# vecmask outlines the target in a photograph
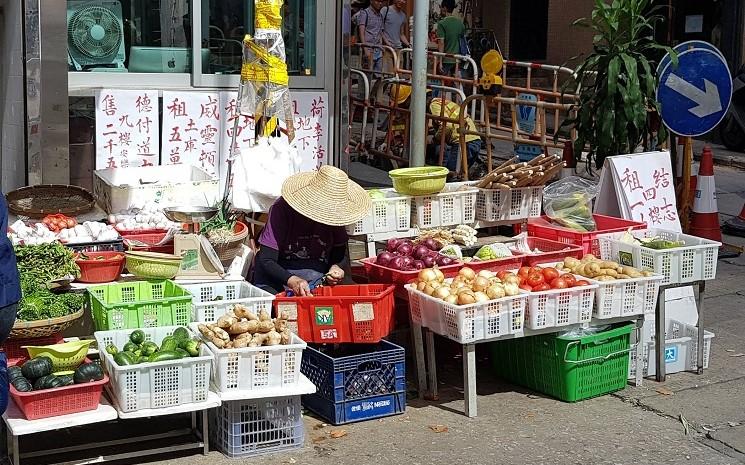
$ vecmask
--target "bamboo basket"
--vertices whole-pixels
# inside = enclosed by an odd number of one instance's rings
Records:
[[[81,308],[78,312],[62,317],[51,319],[28,321],[16,321],[9,336],[9,339],[22,338],[33,338],[46,337],[63,331],[68,328],[78,319],[82,317],[85,310]]]

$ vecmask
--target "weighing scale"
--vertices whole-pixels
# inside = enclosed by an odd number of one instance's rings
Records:
[[[170,207],[163,210],[165,216],[171,221],[188,224],[187,231],[179,233],[174,236],[174,254],[182,257],[181,268],[176,278],[221,279],[225,272],[224,268],[219,258],[206,237],[196,233],[197,224],[208,221],[217,214],[218,209],[211,207],[191,207]]]

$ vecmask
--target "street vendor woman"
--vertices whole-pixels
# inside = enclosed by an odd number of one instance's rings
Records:
[[[333,286],[343,281],[348,238],[344,226],[355,223],[366,215],[371,206],[371,200],[363,188],[349,179],[343,171],[331,166],[324,165],[319,170],[295,174],[286,179],[281,190],[282,195],[270,208],[267,222],[259,238],[260,249],[257,255],[253,280],[256,286],[273,294],[288,289],[300,296],[310,295],[311,288],[322,281]]]
[[[8,225],[8,212],[4,196],[0,195],[0,346],[2,346],[9,335],[16,319],[17,305],[21,298],[20,279],[16,264],[16,259],[12,245],[7,235]],[[7,372],[7,362],[4,352],[0,352],[0,415],[4,412],[7,406],[9,387]]]

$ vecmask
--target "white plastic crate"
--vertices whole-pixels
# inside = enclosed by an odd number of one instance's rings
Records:
[[[511,296],[485,302],[466,305],[453,305],[436,298],[430,296],[407,285],[409,296],[409,304],[412,321],[437,333],[460,343],[470,343],[511,334],[522,333],[524,325],[524,315],[528,293],[522,293],[516,296]]]
[[[607,281],[599,281],[588,279],[588,281],[598,284],[598,288],[595,293],[595,299],[594,316],[599,319],[611,318],[649,313],[654,314],[657,302],[659,286],[664,277],[660,275],[655,276]]]
[[[146,363],[136,365],[120,366],[115,363],[112,356],[104,350],[100,351],[102,363],[110,378],[111,391],[118,405],[124,413],[138,410],[170,407],[190,403],[204,402],[208,398],[211,369],[213,359],[206,346],[202,346],[200,356],[184,358],[180,360]],[[110,343],[121,349],[128,340],[133,329],[122,330],[100,331],[94,333],[99,348],[103,348]],[[147,340],[151,340],[159,345],[166,336],[172,335],[177,326],[166,327],[142,328]]]
[[[413,197],[412,208],[412,225],[423,229],[437,227],[474,223],[476,218],[476,202],[478,190],[467,183],[448,183],[441,193],[425,196],[419,196]]]
[[[211,342],[202,337],[214,361],[212,373],[212,379],[215,389],[221,392],[251,391],[256,389],[271,388],[281,389],[296,386],[300,380],[300,364],[302,357],[302,351],[306,348],[307,344],[293,333],[289,344],[272,346],[250,347],[235,349],[219,349]],[[200,335],[198,328],[198,323],[190,323],[190,329]]]
[[[661,284],[690,282],[698,280],[708,280],[715,279],[719,247],[721,243],[698,237],[660,229],[648,229],[644,230],[634,230],[630,233],[638,238],[646,238],[659,237],[666,240],[681,240],[685,242],[684,246],[672,249],[658,250],[650,249],[637,244],[628,244],[620,240],[625,233],[611,233],[598,236],[601,256],[604,259],[617,261],[622,264],[663,275],[664,279]]]
[[[196,284],[182,284],[181,286],[193,295],[192,304],[192,321],[199,322],[213,322],[226,313],[236,304],[241,304],[247,307],[256,314],[261,310],[265,310],[270,314],[275,296],[244,281],[218,281]]]
[[[487,189],[479,188],[476,203],[476,219],[486,221],[501,221],[526,219],[532,217],[539,217],[541,213],[543,189],[543,185],[536,187],[529,187],[510,189]]]
[[[668,319],[666,323],[665,351],[666,365],[666,375],[685,371],[696,371],[698,359],[698,327],[674,320]],[[642,357],[643,377],[656,375],[656,346],[654,335],[654,320],[646,320],[642,332]],[[703,367],[708,369],[709,363],[712,339],[715,337],[714,333],[704,330],[704,354]],[[636,351],[632,350],[630,354],[629,369],[629,378],[636,378]],[[636,335],[631,335],[634,340]]]
[[[233,458],[251,457],[271,453],[281,452],[302,447],[304,443],[304,428],[302,418],[301,396],[291,396],[249,400],[244,400],[223,402],[221,406],[210,411],[210,432],[211,440],[218,450],[228,457]]]
[[[528,297],[525,321],[526,327],[530,329],[539,329],[564,326],[573,324],[589,322],[592,318],[595,296],[598,284],[588,285],[565,289],[559,289],[536,292],[531,292]],[[578,275],[576,279],[586,279]]]
[[[346,227],[348,235],[358,235],[399,231],[406,231],[410,229],[411,213],[411,197],[400,194],[392,189],[379,189],[385,197],[380,199],[372,198],[372,205],[370,210],[364,218],[353,224]]]

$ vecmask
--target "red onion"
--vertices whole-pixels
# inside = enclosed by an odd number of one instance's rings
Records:
[[[398,246],[397,251],[400,254],[406,256],[410,256],[413,251],[413,247],[409,244],[403,243]]]
[[[432,238],[431,237],[424,240],[423,243],[429,250],[438,251],[441,247],[439,243]]]
[[[445,266],[452,265],[453,263],[453,259],[447,256],[441,255],[437,257],[436,261],[437,265],[441,266]]]
[[[397,270],[402,270],[405,266],[405,264],[404,257],[400,256],[394,256],[388,263],[387,267]]]
[[[415,260],[413,263],[413,268],[416,270],[420,270],[424,268],[425,266],[424,262],[421,260]]]
[[[423,257],[430,254],[430,249],[425,245],[421,244],[414,247],[412,255],[417,259],[421,260]]]
[[[425,267],[430,268],[436,265],[436,259],[434,255],[429,255],[424,257],[423,257],[421,261],[423,262]]]
[[[404,256],[403,258],[405,266],[411,266],[414,262],[414,258],[410,256]]]
[[[387,266],[388,264],[394,256],[394,255],[389,252],[385,251],[384,251],[377,255],[375,263],[382,266]]]
[[[393,252],[398,248],[401,243],[402,242],[398,239],[394,238],[387,240],[387,243],[386,248],[388,252]]]

